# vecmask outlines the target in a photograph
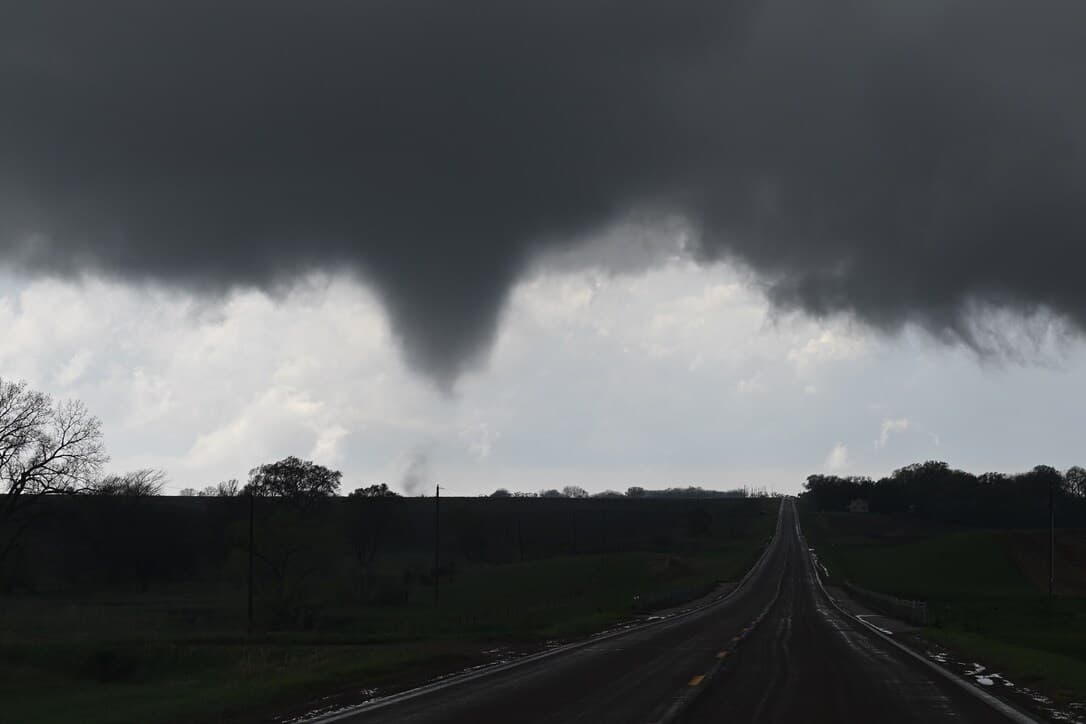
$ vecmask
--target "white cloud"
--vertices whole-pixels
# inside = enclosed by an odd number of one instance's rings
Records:
[[[875,447],[880,448],[884,448],[892,435],[903,433],[909,430],[911,424],[908,418],[904,418],[894,419],[884,418],[881,424],[879,437],[875,442]]]
[[[835,473],[842,472],[850,463],[848,447],[838,441],[826,457],[824,462],[824,466],[827,471]]]
[[[165,467],[173,488],[201,487],[289,454],[309,457],[344,471],[344,490],[381,481],[397,486],[414,451],[425,450],[425,477],[467,494],[503,487],[530,490],[576,481],[591,490],[681,484],[727,487],[750,484],[796,491],[816,460],[835,472],[845,469],[881,474],[927,454],[936,428],[949,442],[939,449],[952,463],[973,469],[1025,469],[1042,461],[1064,468],[1077,463],[1078,393],[1086,388],[1086,352],[1072,347],[1063,368],[978,366],[972,353],[934,345],[927,336],[910,333],[888,343],[855,331],[846,321],[772,318],[763,294],[728,268],[673,260],[639,275],[550,269],[514,288],[488,364],[460,381],[447,397],[405,368],[379,299],[351,278],[317,276],[274,296],[247,289],[204,301],[180,292],[102,281],[0,280],[0,376],[25,380],[58,398],[79,397],[102,419],[113,468]],[[850,450],[841,442],[827,456],[824,440],[868,440],[878,423],[877,444]],[[909,445],[890,444],[891,438],[907,431]],[[891,413],[908,409],[909,420]]]
[[[788,350],[787,357],[795,366],[798,372],[803,373],[810,372],[816,365],[855,359],[863,355],[868,350],[864,340],[841,328],[825,328],[807,339],[800,345]]]
[[[78,382],[83,375],[87,372],[92,360],[92,352],[88,349],[79,349],[60,365],[54,377],[57,383],[62,386],[70,386]]]
[[[341,442],[349,433],[348,429],[335,424],[317,430],[317,438],[314,444],[310,457],[328,465],[338,465],[343,457]]]
[[[79,397],[102,419],[115,469],[142,466],[169,467],[174,487],[199,486],[226,477],[243,476],[248,469],[268,459],[289,454],[311,456],[331,465],[352,457],[344,447],[352,432],[427,431],[433,424],[431,409],[438,395],[403,367],[380,306],[370,293],[349,279],[315,277],[279,297],[244,290],[199,303],[186,294],[92,280],[72,283],[41,279],[0,294],[0,323],[9,329],[0,339],[0,374],[21,379],[58,397]]]
[[[489,458],[497,441],[500,437],[500,433],[492,429],[488,423],[481,421],[474,421],[464,425],[460,431],[460,436],[472,456],[476,459],[481,461]]]
[[[767,388],[761,372],[756,372],[749,377],[739,380],[736,384],[736,392],[740,394],[756,394],[765,391]]]

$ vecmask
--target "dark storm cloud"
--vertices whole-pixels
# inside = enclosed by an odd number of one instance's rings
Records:
[[[361,1],[63,2],[3,3],[0,19],[0,252],[13,263],[50,272],[96,271],[215,290],[238,284],[270,285],[312,268],[349,269],[370,278],[384,298],[411,363],[448,383],[490,342],[508,288],[533,257],[637,213],[683,218],[697,232],[699,256],[743,262],[765,279],[775,302],[819,314],[847,311],[888,329],[913,319],[952,337],[968,327],[962,312],[980,302],[1031,310],[1045,307],[1086,325],[1086,287],[1081,283],[1086,185],[1082,80],[1086,69],[1086,6],[1079,1],[1022,3],[985,0],[666,2]]]

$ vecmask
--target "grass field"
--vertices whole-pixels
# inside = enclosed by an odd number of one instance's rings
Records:
[[[270,711],[267,707],[295,702],[337,685],[360,680],[379,685],[390,671],[425,671],[455,667],[470,660],[472,650],[463,644],[435,642],[388,645],[338,645],[251,643],[175,643],[39,642],[0,645],[5,675],[0,687],[6,722],[69,722],[77,712],[79,721],[109,724],[125,722],[245,720]]]
[[[935,621],[924,635],[954,650],[996,667],[1014,680],[1039,688],[1061,701],[1086,699],[1086,592],[1074,585],[1086,560],[1080,558],[1082,531],[1061,531],[1057,543],[1057,572],[1066,571],[1068,580],[1050,602],[1047,593],[1047,558],[1042,577],[1035,568],[1037,557],[1031,553],[1038,536],[1032,532],[961,530],[931,526],[902,517],[834,514],[805,514],[803,521],[809,541],[830,571],[831,581],[845,579],[871,590],[927,601]]]
[[[142,595],[100,595],[82,600],[37,598],[0,600],[0,694],[7,722],[68,722],[75,711],[84,722],[246,721],[336,690],[400,685],[481,661],[482,651],[502,645],[528,649],[547,640],[579,637],[633,616],[639,601],[671,601],[695,596],[717,582],[736,579],[752,564],[775,524],[776,503],[769,500],[741,538],[683,555],[641,552],[571,555],[512,564],[465,567],[441,587],[441,601],[434,603],[431,589],[419,589],[406,604],[391,606],[356,606],[324,611],[321,625],[310,631],[241,635],[241,601],[236,591],[217,592],[174,590]]]

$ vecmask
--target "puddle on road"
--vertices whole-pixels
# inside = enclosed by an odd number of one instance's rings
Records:
[[[1035,707],[1053,720],[1073,724],[1086,724],[1086,703],[1073,702],[1061,707],[1050,698],[1028,687],[1018,686],[998,672],[989,670],[985,665],[974,661],[960,661],[950,655],[947,651],[935,648],[929,648],[924,651],[928,658],[950,669],[988,689],[1001,689],[1033,702]]]

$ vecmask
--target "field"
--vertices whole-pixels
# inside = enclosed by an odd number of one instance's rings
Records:
[[[321,602],[305,625],[285,625],[282,620],[258,615],[256,633],[245,635],[244,590],[230,581],[236,562],[228,555],[221,580],[159,582],[146,587],[135,585],[94,587],[77,595],[71,589],[0,597],[0,691],[7,720],[26,722],[69,722],[73,711],[87,722],[251,721],[290,710],[316,697],[343,692],[358,699],[362,689],[388,690],[415,683],[434,675],[493,659],[506,651],[527,651],[551,641],[580,637],[649,610],[703,595],[719,582],[738,579],[758,555],[775,522],[776,501],[738,501],[730,507],[708,507],[716,524],[692,537],[683,525],[670,537],[628,550],[571,551],[532,559],[489,562],[451,551],[437,602],[427,579],[394,589],[403,599],[383,600],[376,594],[365,600],[329,594],[340,586],[323,585]],[[383,558],[375,580],[399,582],[419,564],[409,546],[400,546]],[[591,548],[589,530],[600,530],[606,509],[582,505],[578,548]],[[257,600],[258,614],[273,607],[272,586],[265,586]],[[463,509],[484,510],[487,501],[467,502]]]
[[[802,518],[808,540],[830,572],[830,582],[845,580],[872,590],[927,602],[935,620],[922,635],[1003,672],[1011,679],[1040,690],[1059,701],[1086,699],[1086,589],[1081,584],[1086,561],[1086,533],[1074,530],[1057,530],[1057,594],[1051,601],[1047,594],[1047,531],[967,530],[928,524],[905,516],[858,515],[843,513],[809,513]]]

